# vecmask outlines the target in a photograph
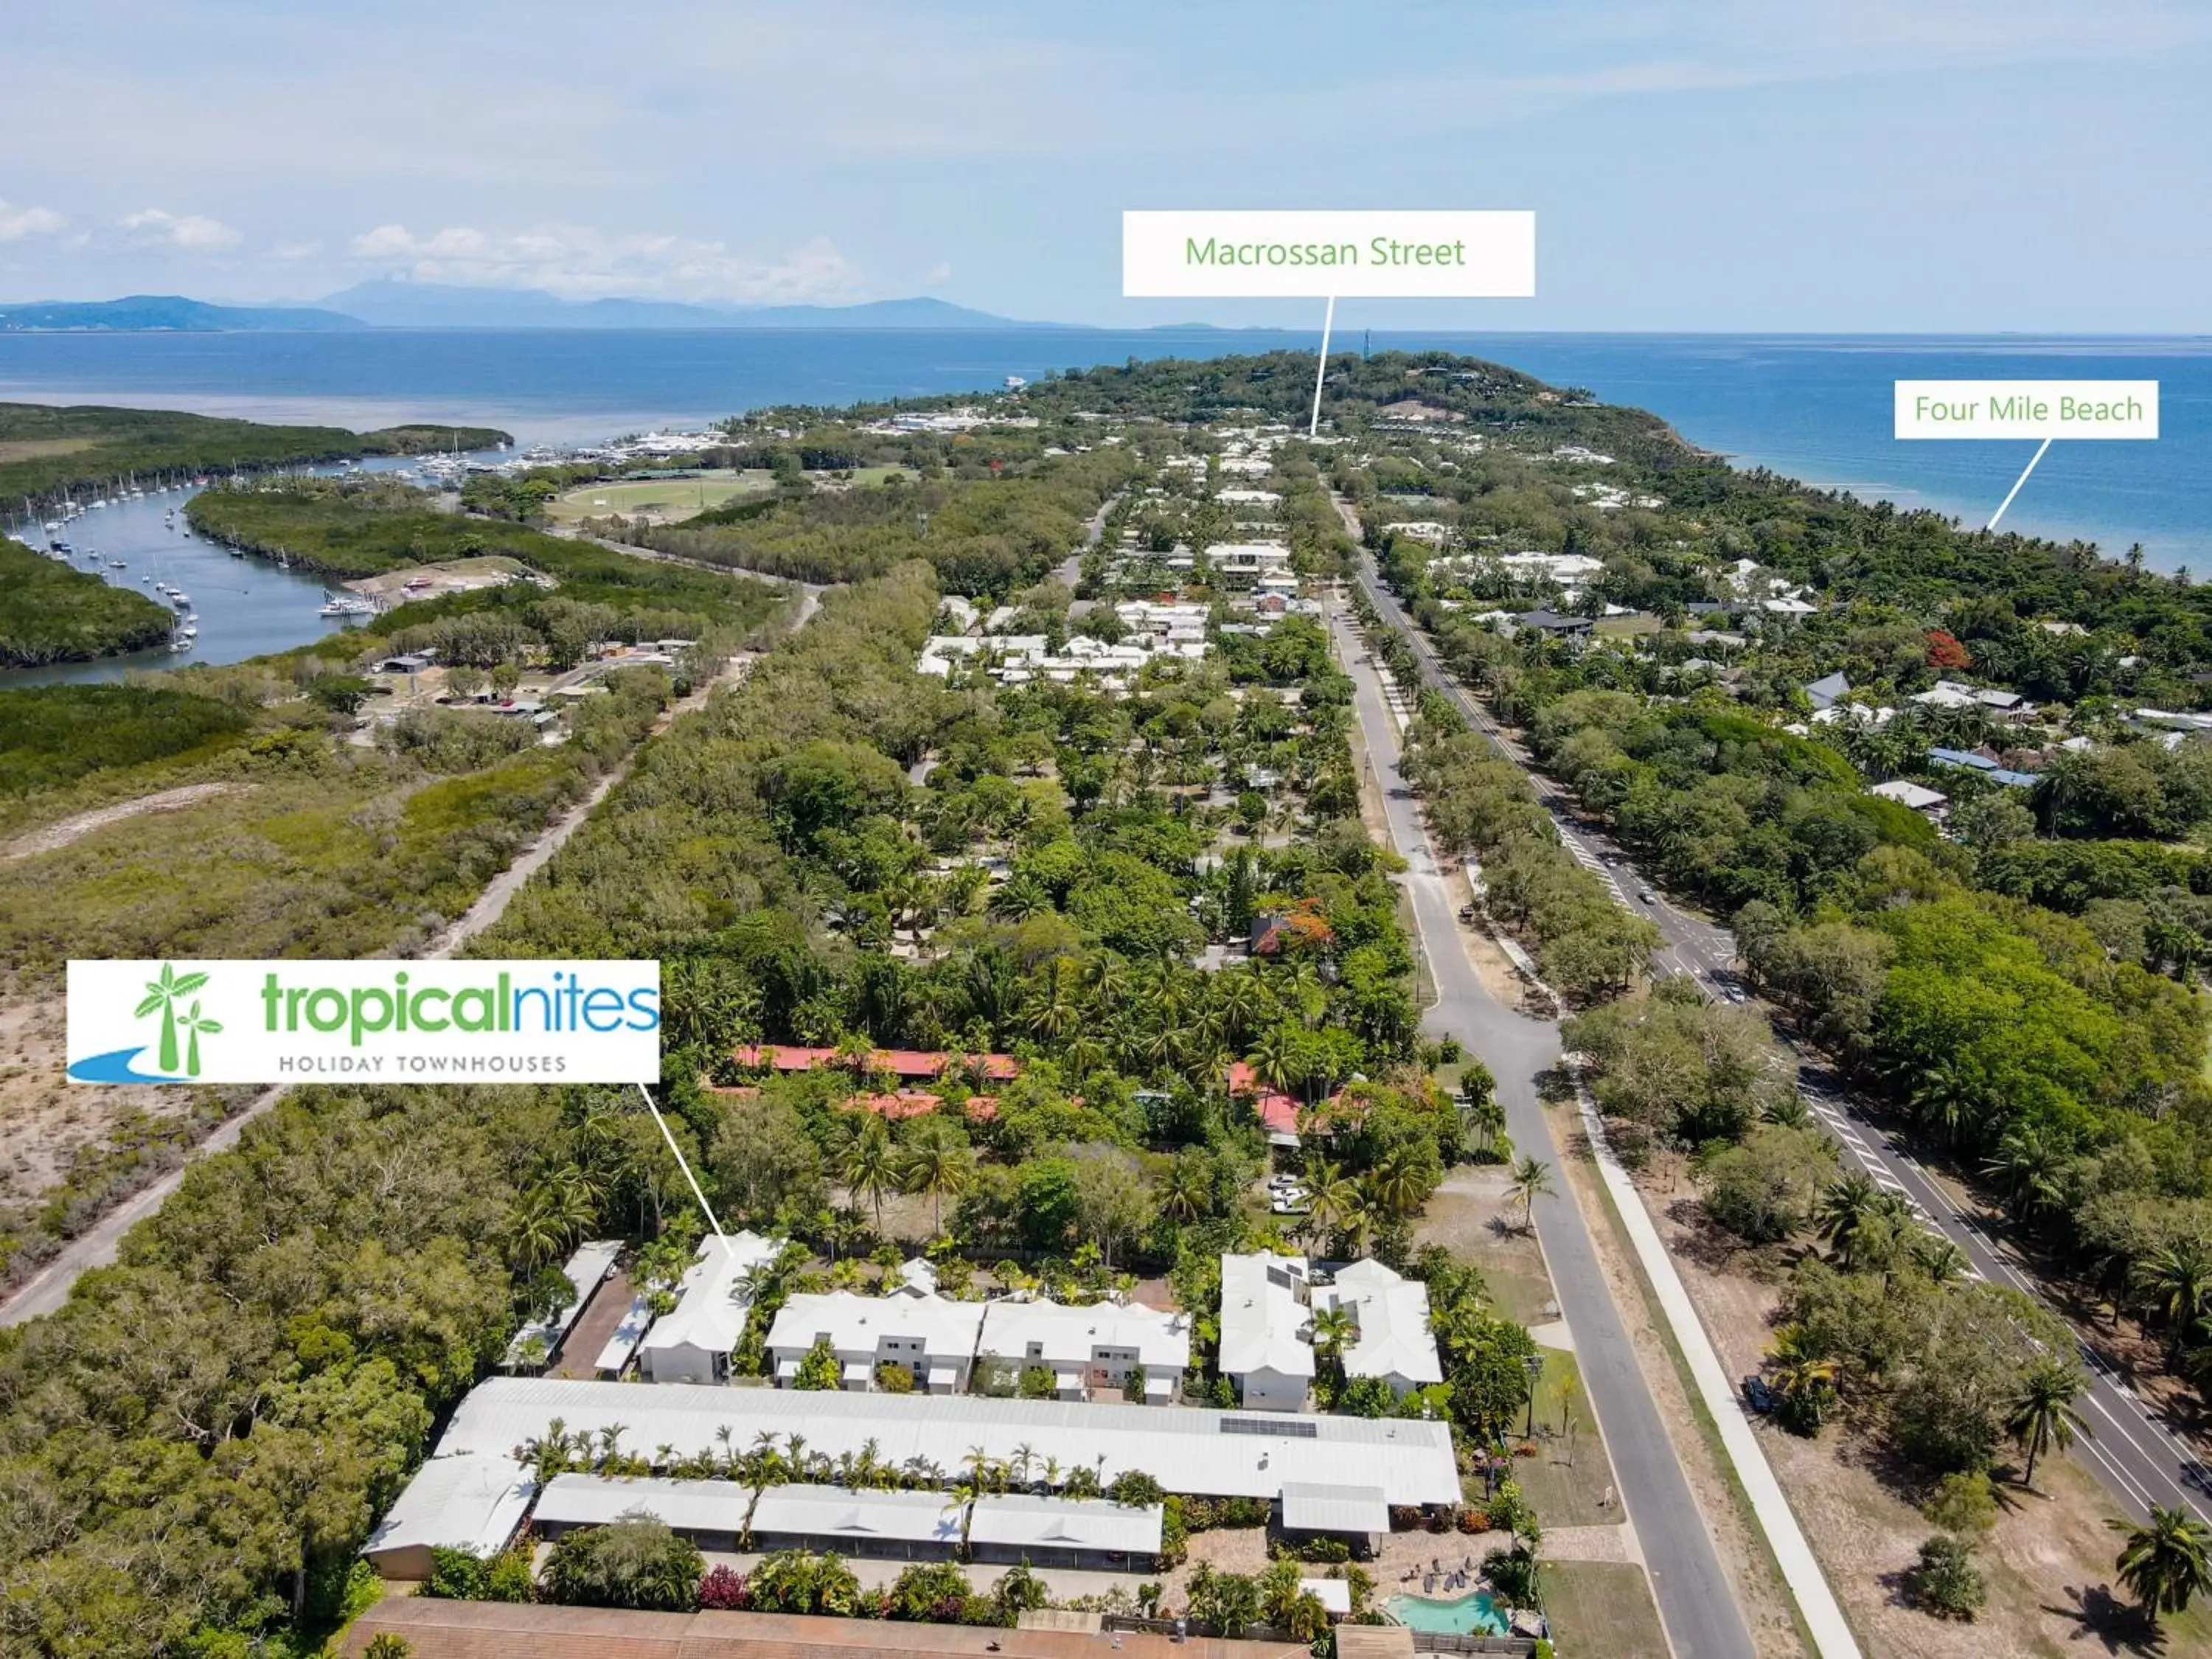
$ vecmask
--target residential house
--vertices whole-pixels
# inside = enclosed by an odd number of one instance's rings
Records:
[[[783,1243],[744,1231],[734,1236],[709,1237],[702,1243],[696,1261],[678,1285],[676,1307],[655,1321],[637,1348],[641,1376],[653,1382],[726,1382],[730,1376],[730,1357],[744,1331],[750,1304],[745,1284],[750,1275],[775,1261]]]
[[[826,1340],[839,1361],[844,1390],[864,1393],[877,1388],[879,1367],[895,1363],[911,1371],[916,1389],[940,1395],[962,1393],[968,1386],[984,1310],[981,1304],[957,1302],[904,1285],[889,1296],[876,1297],[842,1291],[791,1296],[773,1322],[766,1340],[777,1386],[791,1387],[801,1363],[818,1343]]]
[[[1291,1412],[1302,1410],[1316,1369],[1311,1339],[1311,1314],[1305,1300],[1309,1273],[1304,1258],[1263,1253],[1223,1255],[1218,1369],[1233,1382],[1246,1409]]]
[[[1087,1401],[1099,1387],[1118,1388],[1128,1401],[1173,1402],[1190,1359],[1190,1322],[1188,1315],[1157,1310],[1137,1304],[1106,1302],[1074,1307],[1041,1298],[998,1300],[986,1304],[977,1351],[979,1361],[1001,1361],[1024,1370],[1040,1364],[1054,1371],[1055,1396],[1063,1400]]]

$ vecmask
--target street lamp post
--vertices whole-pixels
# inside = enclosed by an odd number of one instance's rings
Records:
[[[1545,1362],[1540,1352],[1526,1356],[1523,1362],[1528,1378],[1528,1416],[1523,1439],[1533,1438],[1533,1426],[1536,1390]]]

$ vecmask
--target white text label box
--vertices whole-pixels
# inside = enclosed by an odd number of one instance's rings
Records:
[[[2151,380],[1899,380],[1894,382],[1894,436],[1899,440],[2070,439],[2156,439],[2159,427],[2159,382]]]
[[[1133,211],[1124,212],[1124,295],[1130,297],[1528,297],[1534,295],[1534,214],[1525,210]]]

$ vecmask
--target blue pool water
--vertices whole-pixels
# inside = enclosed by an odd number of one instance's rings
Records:
[[[1389,1612],[1407,1628],[1424,1632],[1502,1636],[1510,1631],[1510,1623],[1488,1591],[1478,1591],[1448,1601],[1407,1595],[1389,1598]]]

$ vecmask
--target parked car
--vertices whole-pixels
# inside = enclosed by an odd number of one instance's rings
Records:
[[[1457,914],[1459,921],[1464,923],[1472,923],[1476,918],[1476,910],[1473,903],[1461,907]]]
[[[1652,905],[1656,902],[1654,893],[1647,885],[1638,889],[1638,896],[1640,902],[1648,906]]]
[[[1742,1379],[1741,1387],[1746,1401],[1753,1413],[1762,1415],[1772,1413],[1778,1402],[1772,1389],[1759,1376],[1748,1375]]]

